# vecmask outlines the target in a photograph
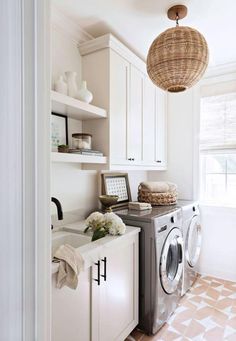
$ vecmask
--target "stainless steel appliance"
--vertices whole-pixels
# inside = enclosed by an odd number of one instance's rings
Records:
[[[154,208],[150,211],[137,211],[125,209],[116,212],[123,220],[128,225],[137,226],[141,227],[140,240],[140,254],[139,307],[139,328],[148,334],[155,334],[167,320],[176,308],[181,296],[182,282],[183,258],[183,241],[181,228],[182,222],[181,213],[181,209],[171,206]]]
[[[184,249],[184,264],[183,275],[182,296],[190,289],[197,277],[196,267],[199,259],[201,248],[201,244],[202,236],[200,220],[200,214],[199,207],[197,203],[192,201],[179,201],[178,206],[182,208],[183,227]]]

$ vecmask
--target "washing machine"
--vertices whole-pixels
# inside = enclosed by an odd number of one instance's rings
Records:
[[[179,201],[178,204],[181,207],[182,211],[183,226],[182,227],[184,243],[184,267],[183,271],[182,292],[183,296],[191,287],[195,281],[197,277],[197,273],[196,268],[199,258],[201,249],[202,233],[201,229],[200,216],[199,206],[197,202],[187,201]]]
[[[183,238],[181,229],[182,227],[182,213],[180,208],[167,206],[154,208],[149,211],[142,211],[140,212],[126,209],[114,212],[119,215],[127,225],[136,226],[141,227],[139,250],[139,322],[138,327],[147,334],[155,334],[168,319],[175,310],[181,297],[183,264]]]

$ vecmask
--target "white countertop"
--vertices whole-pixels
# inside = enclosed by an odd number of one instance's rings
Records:
[[[106,248],[121,242],[133,235],[139,233],[141,229],[138,227],[126,226],[126,232],[122,235],[118,236],[114,236],[108,235],[104,237],[93,242],[91,242],[77,248],[84,260],[84,269],[86,269],[92,265],[93,263],[97,261],[99,257],[102,257],[102,254]],[[67,224],[67,225],[55,230],[55,232],[62,231],[75,232],[73,233],[83,232],[86,226],[85,224],[85,220],[79,221],[71,224]],[[58,270],[59,263],[52,263],[52,274],[56,273]],[[52,230],[52,235],[54,232]]]

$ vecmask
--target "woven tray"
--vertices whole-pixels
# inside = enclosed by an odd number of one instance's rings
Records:
[[[176,191],[175,192],[159,193],[151,192],[141,188],[143,187],[139,186],[138,191],[138,201],[140,202],[144,202],[149,203],[153,206],[172,205],[176,204],[178,195]]]

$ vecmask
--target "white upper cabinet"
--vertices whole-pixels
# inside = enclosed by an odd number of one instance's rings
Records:
[[[166,169],[167,165],[167,97],[165,92],[161,90],[157,89],[156,92],[156,130],[155,128],[156,134],[156,145],[155,160],[158,165],[159,169]]]
[[[156,96],[155,87],[148,77],[145,77],[143,84],[143,114],[142,127],[143,149],[143,155],[142,159],[144,165],[149,166],[156,166],[155,162],[156,154],[155,156],[156,144],[156,139],[155,141],[156,133],[155,127],[156,121]]]
[[[94,166],[97,168],[119,170],[138,169],[151,170],[166,169],[166,95],[157,89],[147,76],[145,63],[116,39],[112,36],[108,34],[80,45],[80,52],[82,56],[82,77],[87,81],[88,87],[94,95],[93,103],[97,106],[104,108],[108,114],[108,120],[96,120],[90,120],[83,123],[83,130],[92,134],[96,145],[108,158],[107,166]]]
[[[130,64],[130,86],[129,99],[130,105],[127,123],[127,129],[128,139],[127,144],[128,156],[128,160],[135,164],[140,165],[142,160],[142,125],[143,103],[143,80],[144,76],[142,72],[135,67]]]
[[[123,58],[119,55],[113,51],[111,51],[110,56],[110,113],[110,163],[123,165],[127,160],[127,121],[129,106],[129,63]]]

